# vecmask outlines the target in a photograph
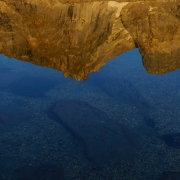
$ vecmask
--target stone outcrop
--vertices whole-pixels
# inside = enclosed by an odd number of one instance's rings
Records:
[[[22,3],[13,2],[15,3],[1,3],[1,7],[4,7],[1,12],[0,41],[0,53],[2,53],[9,57],[13,57],[39,65],[51,67],[59,70],[63,72],[65,76],[69,76],[73,77],[77,80],[87,79],[88,73],[95,72],[108,61],[119,54],[135,47],[133,39],[124,28],[119,18],[121,9],[126,3],[119,4],[115,2],[97,2],[77,4],[64,4],[60,3],[55,6],[50,6],[46,3],[42,4]]]
[[[136,2],[127,5],[121,13],[122,20],[125,27],[131,35],[136,43],[139,49],[143,59],[144,66],[149,73],[154,73],[159,74],[164,73],[180,68],[180,30],[179,7],[176,11],[171,10],[174,4],[170,3],[170,5],[168,4],[152,3],[148,3]],[[179,6],[174,6],[174,8],[177,7]]]
[[[62,125],[79,143],[83,151],[86,158],[91,162],[97,164],[97,163],[108,162],[109,158],[115,161],[124,158],[122,159],[128,158],[135,155],[136,149],[136,140],[133,135],[126,126],[111,119],[110,119],[106,113],[92,106],[86,102],[81,101],[69,100],[60,100],[47,110],[47,114],[48,116]]]
[[[180,4],[173,2],[164,3],[160,2],[123,2],[119,3],[114,1],[109,1],[78,3],[72,1],[69,3],[63,3],[66,1],[33,0],[29,1],[23,0],[19,1],[9,0],[5,1],[0,0],[0,53],[4,54],[9,57],[13,57],[17,59],[30,62],[38,65],[50,67],[62,71],[65,77],[69,76],[79,80],[86,80],[91,72],[95,72],[107,62],[113,58],[128,50],[138,47],[143,58],[143,63],[148,72],[153,73],[163,73],[171,71],[180,67]]]

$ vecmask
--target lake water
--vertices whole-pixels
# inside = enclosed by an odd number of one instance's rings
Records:
[[[71,78],[64,78],[62,73],[55,70],[37,66],[0,55],[0,170],[0,179],[21,180],[122,180],[153,180],[180,179],[180,113],[179,109],[180,105],[180,70],[162,75],[153,75],[147,73],[142,64],[142,60],[138,48],[125,53],[118,57],[110,61],[96,73],[90,74],[88,80],[78,82]]]

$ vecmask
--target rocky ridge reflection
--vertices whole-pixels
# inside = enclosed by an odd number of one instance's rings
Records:
[[[163,73],[171,71],[180,67],[180,3],[140,2],[123,2],[119,3],[114,1],[104,2],[70,3],[61,3],[57,1],[50,2],[45,0],[39,1],[32,0],[31,2],[23,0],[17,1],[10,0],[8,1],[0,1],[0,53],[5,54],[6,56],[30,62],[38,65],[50,67],[62,71],[65,77],[69,76],[79,80],[86,80],[91,72],[95,72],[108,61],[113,58],[128,50],[138,47],[142,55],[145,68],[151,73]]]

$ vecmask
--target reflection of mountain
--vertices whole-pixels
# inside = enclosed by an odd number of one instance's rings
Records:
[[[141,52],[143,59],[143,63],[148,72],[155,73],[159,74],[164,73],[180,68],[180,4],[176,6],[174,3],[167,3],[163,4],[153,3],[147,3],[145,4],[140,2],[136,2],[128,5],[123,9],[122,14],[122,20],[125,27],[132,36]]]
[[[107,2],[95,2],[62,4],[56,1],[49,2],[45,0],[37,2],[34,0],[29,3],[24,0],[20,1],[9,0],[8,2],[0,1],[0,52],[7,56],[44,66],[51,67],[59,70],[63,72],[65,76],[70,76],[78,80],[87,79],[89,73],[95,72],[109,60],[125,51],[135,48],[136,44],[138,46],[142,55],[145,68],[152,73],[164,73],[179,68],[178,60],[180,56],[179,52],[180,38],[180,9],[177,3],[169,3],[167,8],[165,3],[119,3],[111,1]]]
[[[133,40],[129,34],[124,28],[118,17],[121,8],[121,4],[116,7],[116,3],[99,2],[76,4],[63,4],[59,3],[55,6],[46,4],[33,4],[17,3],[18,2],[9,4],[1,3],[4,7],[1,13],[1,31],[0,35],[1,41],[0,48],[0,52],[8,56],[27,61],[40,65],[44,65],[50,67],[63,71],[65,76],[71,76],[78,80],[87,79],[87,75],[91,72],[96,71],[110,59],[127,50],[134,48],[134,44]]]

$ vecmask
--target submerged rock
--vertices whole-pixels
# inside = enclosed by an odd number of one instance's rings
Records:
[[[21,60],[26,61],[42,66],[52,67],[53,68],[62,71],[65,77],[71,76],[77,80],[86,80],[90,72],[97,72],[99,68],[103,66],[107,61],[128,50],[135,48],[134,42],[132,38],[123,26],[122,22],[120,20],[120,14],[122,7],[128,3],[126,2],[119,3],[111,1],[98,2],[64,3],[54,1],[50,3],[46,1],[36,1],[23,0],[25,1],[8,0],[8,2],[0,2],[0,53],[2,53],[9,57],[14,57]]]
[[[128,131],[127,127],[109,118],[106,113],[96,108],[85,102],[72,100],[61,100],[58,102],[47,111],[49,117],[55,120],[61,124],[70,134],[78,140],[83,149],[83,151],[87,159],[92,162],[103,162],[109,160],[107,159],[115,160],[127,158],[134,153],[135,147],[134,143],[131,137],[130,131]]]
[[[172,134],[167,134],[163,135],[160,137],[168,146],[180,149],[180,133],[174,133]]]
[[[6,1],[0,1],[0,53],[10,57],[26,61],[42,66],[47,66],[62,71],[65,77],[72,77],[78,80],[86,80],[91,72],[95,72],[110,60],[128,50],[138,47],[143,59],[143,65],[149,73],[153,73],[162,74],[180,68],[180,14],[179,2],[169,2],[165,3],[164,0],[153,1],[155,0],[131,2],[137,0],[127,0],[122,2],[108,1],[92,1],[88,0],[84,1],[74,0],[63,0],[43,0],[39,1],[35,0],[25,0],[21,1],[11,0]]]

